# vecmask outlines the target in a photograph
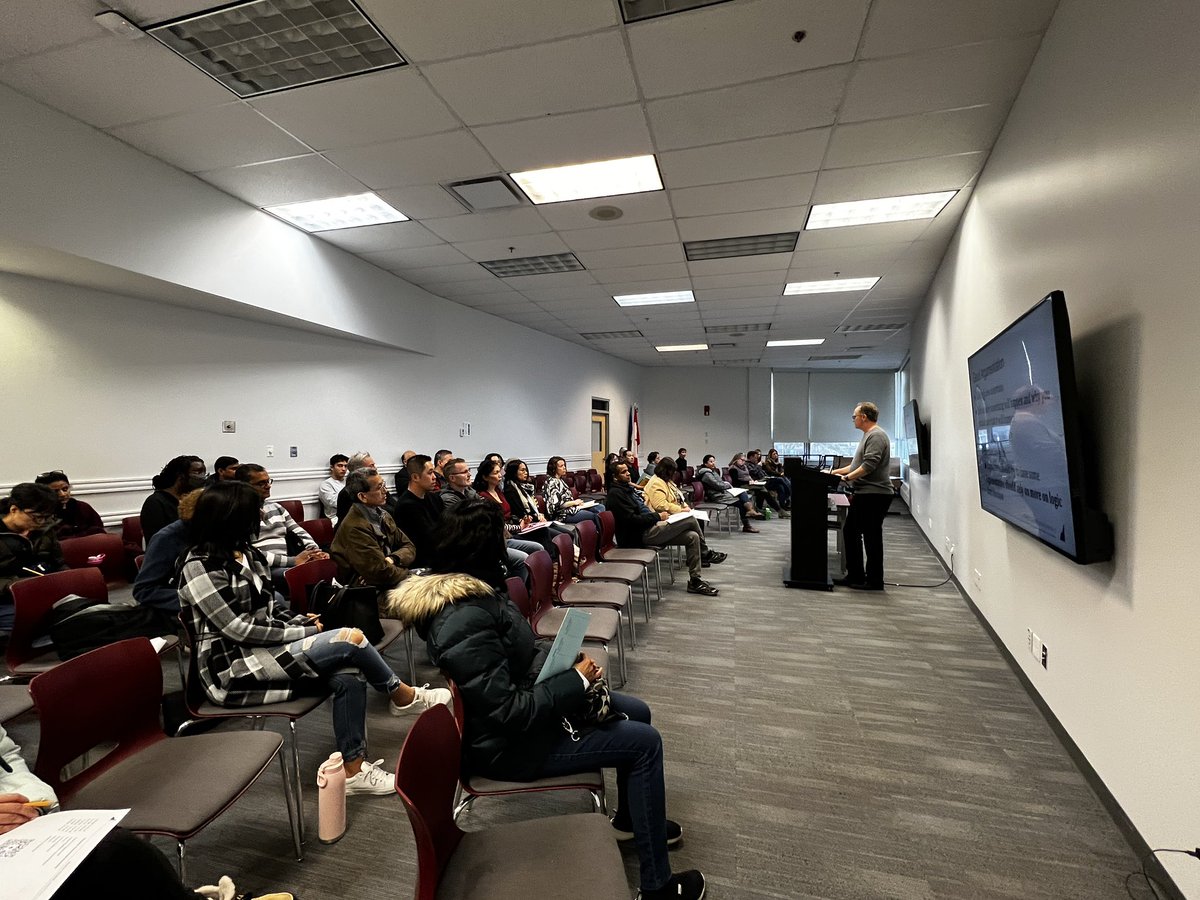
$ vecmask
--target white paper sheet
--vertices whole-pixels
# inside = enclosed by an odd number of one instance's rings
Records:
[[[48,900],[93,849],[128,814],[129,809],[114,810],[76,810],[52,813],[26,823],[0,837],[0,892],[3,896],[25,900]]]
[[[576,608],[569,608],[566,614],[549,653],[535,682],[540,683],[550,677],[564,671],[574,665],[586,634],[592,613]]]

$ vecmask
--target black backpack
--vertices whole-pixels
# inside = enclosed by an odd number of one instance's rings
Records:
[[[159,637],[173,635],[178,631],[178,623],[168,613],[151,607],[115,605],[102,601],[71,595],[55,603],[48,618],[48,632],[59,658],[65,661],[102,646],[133,637]]]

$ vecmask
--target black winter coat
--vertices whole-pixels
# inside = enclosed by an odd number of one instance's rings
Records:
[[[631,485],[614,482],[605,497],[606,508],[614,514],[616,538],[618,545],[623,548],[642,548],[644,533],[661,520],[659,515],[645,507]]]
[[[433,662],[458,686],[464,706],[463,771],[496,779],[526,781],[536,778],[549,752],[564,736],[561,719],[582,710],[585,690],[582,678],[571,669],[534,684],[545,658],[546,648],[539,646],[529,625],[512,602],[480,580],[467,575],[451,574],[411,578],[388,594],[386,604],[391,613],[417,628],[426,643]]]

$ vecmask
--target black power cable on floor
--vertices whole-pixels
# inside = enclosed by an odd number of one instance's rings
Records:
[[[1162,887],[1166,893],[1167,887],[1146,871],[1146,865],[1149,859],[1159,853],[1178,853],[1187,855],[1200,859],[1200,847],[1193,850],[1170,848],[1160,848],[1150,850],[1141,858],[1140,871],[1130,872],[1125,879],[1125,888],[1128,895],[1135,900],[1139,900],[1132,891],[1131,880],[1139,876],[1144,880],[1156,900],[1164,900],[1169,895],[1159,892],[1158,888]]]

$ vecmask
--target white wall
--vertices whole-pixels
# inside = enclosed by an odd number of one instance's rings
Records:
[[[714,454],[721,466],[727,464],[733,453],[757,446],[765,449],[769,444],[770,385],[767,370],[710,366],[697,367],[645,369],[639,407],[643,455],[653,449],[674,457],[680,447],[687,447],[689,461],[696,466],[708,452]],[[625,425],[622,419],[613,434],[620,436],[613,446],[624,441]],[[703,415],[706,404],[710,410],[710,416]]]
[[[1192,412],[1200,406],[1197,211],[1200,206],[1200,56],[1195,51],[1200,5],[1191,0],[1138,5],[1116,0],[1063,0],[915,328],[911,390],[934,425],[932,475],[911,477],[915,517],[941,551],[947,539],[957,544],[954,561],[958,578],[1151,847],[1195,847],[1200,829],[1200,625],[1194,561],[1200,548],[1193,519],[1200,502],[1200,481],[1194,477]],[[1079,567],[979,509],[965,358],[1047,292],[1064,289],[1071,317],[1089,460],[1098,468],[1101,503],[1115,525],[1116,553],[1113,563]],[[1163,861],[1186,894],[1200,897],[1200,864],[1170,853]],[[1049,648],[1049,667],[1043,671],[1026,650],[1026,628],[1033,628]]]
[[[111,522],[138,511],[154,474],[174,455],[193,452],[210,464],[222,453],[265,464],[277,481],[275,496],[313,498],[331,453],[370,449],[381,465],[396,465],[404,448],[428,453],[445,446],[473,461],[493,450],[539,462],[556,453],[583,467],[588,464],[591,397],[610,397],[614,409],[628,409],[640,386],[640,368],[454,304],[446,304],[437,336],[427,336],[423,355],[18,276],[0,274],[0,332],[5,350],[0,368],[4,383],[5,428],[0,431],[0,485],[7,486],[53,468],[65,468],[77,492]],[[225,418],[238,422],[235,435],[219,431]],[[471,437],[457,437],[462,421],[472,422]],[[287,457],[290,444],[300,448],[297,459]],[[275,459],[265,458],[266,445],[275,445]]]

